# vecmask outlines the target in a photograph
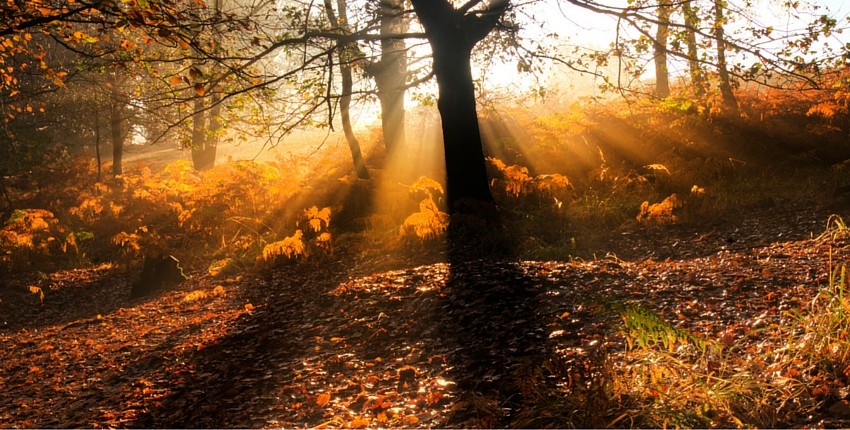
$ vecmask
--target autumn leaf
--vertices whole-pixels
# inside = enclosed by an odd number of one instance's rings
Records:
[[[357,417],[350,422],[349,425],[350,428],[365,428],[369,426],[369,420],[366,419],[362,417]]]
[[[329,403],[330,399],[330,394],[328,393],[322,393],[317,396],[316,402],[317,406],[322,407],[326,406]]]
[[[196,83],[194,86],[195,93],[199,96],[203,96],[204,95],[206,91],[202,83]]]
[[[172,76],[170,79],[170,83],[174,85],[179,85],[182,81],[181,77],[177,76]]]
[[[384,424],[388,422],[388,418],[385,412],[379,412],[376,418],[378,422],[379,423]]]
[[[189,74],[192,80],[196,81],[202,77],[202,73],[199,69],[195,67],[191,67],[189,70]]]
[[[409,425],[414,425],[418,423],[419,419],[414,415],[407,415],[402,420],[404,424]]]
[[[429,393],[426,398],[426,401],[429,406],[433,406],[439,403],[443,398],[443,393],[439,391],[434,391],[436,392]]]

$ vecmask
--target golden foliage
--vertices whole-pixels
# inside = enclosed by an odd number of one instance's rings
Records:
[[[209,264],[208,271],[209,275],[214,277],[218,276],[224,272],[227,267],[234,261],[230,258],[225,258],[223,259],[216,260]]]
[[[444,190],[441,184],[434,180],[426,176],[422,176],[410,186],[410,191],[424,191],[429,195],[433,196],[437,194],[441,195],[444,194]]]
[[[651,164],[644,166],[647,169],[651,171],[658,172],[662,172],[668,175],[670,175],[671,174],[669,170],[665,165],[657,163],[653,163],[655,164]]]
[[[660,203],[650,204],[647,200],[642,203],[638,214],[636,218],[639,222],[650,224],[664,224],[678,221],[678,217],[674,212],[682,207],[683,203],[677,194],[672,194]]]
[[[120,248],[125,254],[133,256],[141,256],[141,235],[134,233],[127,233],[122,231],[111,238],[112,243]]]
[[[0,265],[11,267],[20,266],[29,266],[39,260],[49,260],[53,255],[65,252],[67,247],[66,237],[53,213],[43,209],[20,209],[14,211],[7,222],[0,230]]]
[[[262,259],[268,262],[273,261],[281,256],[291,259],[305,256],[306,248],[303,238],[303,232],[299,229],[291,236],[287,237],[280,241],[274,242],[265,246],[262,252]]]
[[[810,117],[819,117],[824,119],[831,120],[839,113],[845,113],[841,111],[846,111],[846,109],[832,101],[826,101],[814,105],[807,111],[806,115]]]
[[[324,250],[328,252],[332,251],[332,241],[331,243],[332,235],[328,232],[323,232],[316,237],[315,242],[317,247]]]
[[[400,235],[404,238],[411,238],[415,237],[421,240],[435,239],[447,229],[449,221],[449,215],[439,210],[432,198],[428,197],[421,202],[419,212],[414,213],[407,217],[400,228]]]
[[[304,210],[304,216],[306,217],[309,226],[312,231],[318,233],[324,229],[326,230],[329,225],[331,217],[331,207],[325,207],[320,210],[316,205]]]
[[[37,299],[39,304],[43,304],[45,296],[43,290],[39,287],[34,285],[30,285],[29,287],[28,285],[28,291]]]
[[[28,231],[32,232],[39,231],[46,231],[50,229],[50,225],[57,223],[53,212],[42,209],[21,209],[14,211],[6,225],[6,228],[16,229],[20,231]]]
[[[183,298],[183,302],[190,302],[208,298],[226,297],[226,292],[224,287],[218,284],[211,292],[207,292],[203,290],[196,290],[186,293]]]
[[[566,176],[557,173],[551,174],[542,174],[535,177],[531,177],[527,168],[523,166],[513,165],[509,166],[497,158],[489,157],[488,161],[495,167],[500,177],[493,178],[492,184],[497,194],[516,200],[521,200],[551,203],[553,200],[556,204],[568,200],[572,193],[572,184]]]

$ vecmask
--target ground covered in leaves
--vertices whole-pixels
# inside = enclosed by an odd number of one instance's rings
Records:
[[[745,351],[759,346],[761,332],[802,306],[830,280],[830,269],[847,261],[850,252],[843,239],[823,234],[832,208],[769,208],[701,226],[642,227],[613,232],[606,249],[594,260],[554,261],[496,261],[468,258],[433,248],[420,258],[405,262],[339,250],[334,261],[283,266],[258,274],[229,277],[195,273],[175,290],[135,302],[128,298],[133,279],[119,268],[107,266],[57,273],[29,281],[44,294],[3,295],[0,334],[0,427],[498,427],[641,426],[629,407],[630,399],[609,399],[594,380],[613,370],[627,346],[617,309],[624,304],[639,304],[698,337]],[[829,391],[802,390],[815,412],[804,416],[782,416],[775,423],[787,426],[845,425],[850,415],[848,381],[830,381]]]

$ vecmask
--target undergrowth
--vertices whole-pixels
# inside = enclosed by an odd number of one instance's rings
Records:
[[[842,246],[850,231],[839,215],[829,217],[826,231],[814,241],[830,245],[827,281],[799,306],[782,312],[766,324],[743,331],[727,330],[717,339],[709,339],[674,324],[644,304],[615,302],[605,298],[594,308],[596,313],[618,315],[620,324],[613,324],[608,340],[588,347],[582,360],[559,358],[518,370],[522,379],[537,388],[519,392],[532,401],[512,418],[511,427],[609,428],[754,428],[847,426],[842,419],[850,409],[850,279],[846,263],[833,262],[831,246]],[[552,375],[570,383],[553,388],[545,382]],[[606,343],[623,347],[617,350],[604,347]]]
[[[743,112],[761,109],[759,116],[730,117],[674,100],[645,101],[625,107],[619,102],[575,104],[555,113],[513,108],[486,113],[482,121],[490,142],[488,163],[494,197],[509,222],[504,228],[482,228],[481,242],[495,244],[484,250],[530,259],[590,258],[608,252],[612,230],[710,222],[755,209],[769,209],[791,204],[815,204],[830,200],[834,189],[841,187],[850,151],[847,146],[822,135],[809,123],[835,120],[811,115],[805,104],[824,101],[790,100],[796,109],[790,118],[787,109],[767,110],[758,95],[742,98]],[[156,172],[144,167],[130,167],[125,175],[96,182],[96,166],[88,159],[55,167],[62,173],[15,197],[18,211],[7,212],[0,235],[0,269],[8,272],[76,267],[107,260],[134,261],[144,254],[163,252],[178,254],[188,267],[210,268],[216,273],[240,271],[281,256],[288,261],[304,261],[333,254],[335,238],[346,237],[351,245],[366,244],[378,254],[411,252],[443,242],[448,228],[443,185],[437,177],[401,182],[374,168],[371,182],[351,179],[349,163],[340,153],[330,152],[311,159],[283,159],[272,162],[232,161],[205,172],[195,172],[187,161],[177,161]],[[330,209],[334,220],[319,231],[309,228],[305,210]],[[791,142],[786,137],[792,131],[803,140]],[[778,127],[778,117],[786,119],[783,127]],[[379,193],[386,202],[376,204]]]
[[[730,428],[779,427],[810,425],[835,425],[818,421],[826,410],[845,400],[850,377],[850,302],[846,265],[829,262],[829,279],[803,307],[787,311],[765,329],[751,331],[748,335],[738,338],[725,336],[716,341],[701,338],[665,321],[658,315],[640,306],[627,306],[622,313],[623,326],[627,347],[618,357],[611,376],[612,396],[620,402],[608,414],[627,416],[642,427]],[[824,237],[846,236],[848,230],[840,217],[833,216]]]

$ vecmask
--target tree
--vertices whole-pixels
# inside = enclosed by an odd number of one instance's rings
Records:
[[[369,179],[369,174],[361,150],[359,143],[354,134],[350,119],[350,107],[353,84],[351,65],[352,58],[351,49],[348,43],[342,43],[337,52],[337,56],[339,63],[341,79],[341,87],[342,93],[339,99],[340,115],[345,136],[348,143],[357,176],[361,179]],[[340,31],[347,25],[348,20],[345,0],[337,0],[339,17],[336,16],[331,0],[323,0],[327,17],[333,29]]]
[[[668,40],[670,23],[670,19],[672,12],[672,4],[667,0],[659,0],[657,6],[656,12],[657,16],[656,33],[653,42],[656,83],[655,95],[660,98],[668,97],[670,93],[667,52],[668,48]]]
[[[623,86],[619,75],[622,70],[630,70],[632,82],[639,82],[644,70],[649,43],[657,47],[652,53],[655,60],[661,63],[659,36],[665,26],[672,33],[684,34],[684,51],[679,38],[667,45],[666,57],[687,60],[695,95],[707,94],[709,82],[703,68],[713,68],[717,70],[715,83],[720,93],[723,104],[729,108],[738,109],[733,88],[735,80],[754,82],[770,87],[798,88],[803,87],[818,88],[818,76],[824,68],[834,67],[843,55],[821,55],[819,41],[840,30],[835,19],[825,14],[817,15],[818,5],[812,5],[807,11],[805,2],[786,2],[789,18],[805,29],[801,31],[793,26],[780,30],[755,20],[749,10],[755,3],[746,0],[737,5],[732,4],[732,0],[706,0],[702,16],[696,0],[686,0],[681,3],[684,22],[680,23],[665,17],[658,5],[667,0],[659,0],[652,6],[635,1],[626,6],[613,6],[593,0],[566,0],[570,4],[599,13],[617,17],[616,38],[609,52],[594,52],[583,59],[606,65],[608,57],[616,56],[625,66],[617,69],[618,79],[613,87],[622,94],[635,89]],[[733,32],[727,32],[728,20],[736,20]],[[581,60],[568,60],[567,65],[581,64]],[[811,22],[804,22],[802,16],[811,16]],[[714,55],[708,52],[709,47],[714,47]],[[703,48],[705,54],[699,55],[698,49]],[[667,2],[672,7],[679,2]]]
[[[439,88],[438,107],[441,117],[447,181],[447,202],[451,211],[459,210],[458,203],[468,199],[491,203],[493,199],[490,191],[476,108],[475,91],[472,77],[470,61],[473,47],[494,29],[509,5],[509,0],[494,0],[484,7],[478,8],[482,0],[472,0],[456,9],[449,0],[411,0],[415,12],[425,30],[433,55],[433,68]]]
[[[120,175],[124,172],[122,167],[124,140],[125,140],[123,111],[125,110],[126,103],[120,89],[120,83],[116,72],[112,71],[110,74],[109,88],[111,89],[109,109],[110,115],[110,133],[112,145],[113,162],[112,171],[113,175]]]
[[[194,168],[198,171],[211,169],[215,165],[221,125],[219,116],[221,105],[220,95],[215,82],[207,87],[193,85],[194,99],[193,103],[191,152]],[[211,55],[219,55],[222,49],[218,25],[222,15],[222,0],[213,0],[213,7],[211,11],[211,18],[205,19],[210,22],[208,34],[200,33],[194,36],[196,40],[206,36],[209,41]],[[201,65],[198,61],[190,69],[190,75],[195,82],[202,78]],[[203,97],[208,91],[210,95],[209,106],[207,106]],[[214,76],[217,68],[214,66],[209,69],[208,74]],[[199,13],[208,12],[205,7]]]
[[[704,95],[706,91],[706,84],[704,75],[700,65],[697,41],[697,30],[699,23],[699,19],[691,0],[682,1],[682,9],[684,17],[684,27],[685,39],[687,50],[686,54],[689,68],[689,72],[691,83],[695,96],[700,97]]]
[[[385,148],[390,155],[405,144],[405,110],[404,101],[408,74],[406,48],[404,38],[393,36],[400,36],[407,32],[407,27],[403,0],[379,0],[379,12],[381,43],[381,53],[380,60],[367,65],[366,71],[374,77],[377,88],[377,94],[381,107],[381,119]]]
[[[731,81],[726,58],[727,44],[724,30],[725,20],[724,16],[725,0],[713,0],[714,12],[714,28],[713,28],[716,45],[717,55],[717,64],[719,83],[719,87],[724,105],[728,108],[733,110],[737,110],[738,106],[737,100],[732,89]]]

